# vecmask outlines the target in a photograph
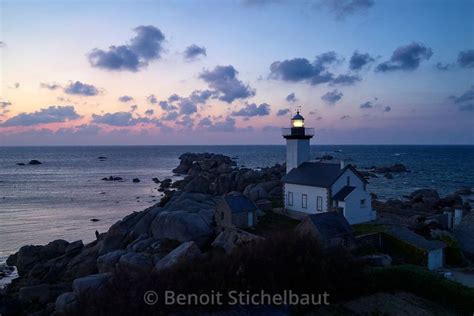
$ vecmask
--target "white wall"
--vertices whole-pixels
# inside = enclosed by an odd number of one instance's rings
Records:
[[[354,224],[361,223],[373,220],[372,216],[371,197],[367,191],[364,191],[364,183],[352,170],[348,169],[335,181],[332,187],[332,193],[333,195],[340,191],[343,187],[347,185],[347,177],[350,177],[350,186],[356,187],[346,198],[345,203],[339,202],[339,206],[343,207],[344,215],[350,224]],[[362,199],[365,199],[365,205],[363,208],[360,203]]]
[[[327,212],[327,189],[301,185],[293,184],[284,184],[284,204],[285,208],[289,210],[302,212],[310,214],[314,214],[317,213],[316,202],[317,204],[317,196],[321,196],[322,200],[323,212]],[[307,194],[307,208],[302,208],[302,194]],[[288,205],[288,192],[293,192],[293,206]]]
[[[428,253],[428,269],[431,270],[435,270],[435,269],[443,267],[444,263],[444,249],[440,248],[442,249],[439,249],[433,250]]]
[[[302,163],[310,160],[310,139],[287,139],[287,146],[286,173],[290,172],[294,168],[296,168]]]

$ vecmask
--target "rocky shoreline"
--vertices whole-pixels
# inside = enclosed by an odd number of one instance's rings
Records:
[[[7,264],[17,268],[19,277],[11,283],[0,297],[0,314],[31,313],[64,315],[76,311],[79,299],[87,294],[98,292],[119,273],[131,276],[139,272],[151,273],[166,269],[181,261],[188,261],[201,256],[212,250],[219,249],[227,253],[239,245],[251,243],[261,237],[245,232],[218,232],[214,223],[214,207],[220,195],[228,194],[242,194],[250,198],[262,210],[271,210],[274,205],[281,205],[282,191],[281,177],[285,174],[285,165],[278,165],[258,170],[237,167],[233,159],[224,155],[205,153],[199,154],[187,153],[179,156],[180,164],[172,171],[184,178],[177,181],[153,179],[154,183],[159,183],[164,196],[159,203],[140,212],[134,212],[112,225],[108,231],[97,236],[97,240],[85,245],[81,241],[69,242],[62,240],[55,240],[43,246],[23,246],[19,251],[8,258]],[[404,200],[374,201],[374,205],[380,215],[379,223],[412,225],[418,229],[425,227],[431,228],[430,223],[423,220],[430,214],[437,214],[459,208],[463,209],[466,214],[470,212],[470,204],[463,201],[461,195],[473,194],[470,189],[441,198],[435,190],[417,190]],[[373,168],[374,173],[407,172],[406,167],[395,166],[384,168]],[[106,181],[121,181],[112,177],[102,179]]]

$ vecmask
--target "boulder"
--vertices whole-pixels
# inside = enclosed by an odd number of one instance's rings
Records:
[[[73,293],[78,297],[90,295],[95,295],[95,292],[101,291],[110,279],[111,279],[112,275],[111,273],[101,273],[95,274],[88,275],[84,277],[75,279],[72,285]]]
[[[74,257],[68,262],[64,272],[64,278],[67,280],[71,280],[91,274],[98,273],[97,265],[98,251],[100,247],[100,243],[95,242],[90,244],[83,248],[81,252]]]
[[[16,165],[20,166],[24,166],[27,164],[23,163],[16,163]]]
[[[42,164],[40,161],[36,160],[31,160],[27,163],[30,165],[38,165]]]
[[[207,222],[199,214],[182,211],[164,211],[157,215],[151,224],[150,228],[150,232],[155,239],[169,239],[184,242],[193,240],[201,244],[206,241],[213,234],[213,230]]]
[[[152,181],[157,184],[161,183],[160,182],[160,181],[157,177],[153,177],[155,178],[152,178]]]
[[[81,239],[77,241],[73,242],[68,245],[65,249],[65,253],[68,254],[77,253],[81,251],[84,246],[84,245]]]
[[[191,181],[186,184],[183,189],[184,192],[192,192],[205,193],[209,193],[209,189],[211,182],[205,177],[201,175],[197,175],[199,176],[194,177]]]
[[[31,303],[29,302],[33,302],[46,303],[50,298],[50,285],[46,284],[39,284],[41,285],[29,286],[20,288],[19,293],[18,291],[18,296],[21,301]]]
[[[154,267],[156,271],[160,271],[171,267],[176,264],[185,260],[191,260],[201,255],[201,252],[195,242],[190,241],[182,244],[178,247],[172,251],[156,263],[155,267]]]
[[[55,312],[59,314],[59,315],[63,315],[74,314],[74,311],[77,309],[78,305],[77,300],[77,296],[72,292],[66,292],[57,297],[55,304]]]
[[[256,200],[255,205],[256,205],[258,209],[265,211],[271,211],[272,209],[272,202],[270,200],[266,199],[261,199],[257,201]]]
[[[127,251],[125,250],[117,250],[105,254],[99,257],[98,256],[97,262],[98,272],[101,273],[111,272],[115,272],[116,266],[121,256],[127,253]]]
[[[434,201],[438,201],[439,199],[439,195],[437,191],[433,189],[420,189],[413,192],[409,195],[409,198],[412,203],[417,202],[422,202],[426,200]]]
[[[229,253],[237,247],[249,245],[257,241],[263,239],[256,235],[237,229],[226,229],[220,233],[213,242],[212,245],[213,247],[222,249],[227,253]]]
[[[270,197],[265,189],[263,184],[259,183],[257,184],[251,184],[246,187],[243,193],[246,196],[253,201],[255,201],[263,199],[267,199]]]
[[[474,194],[474,192],[473,192],[471,187],[463,187],[461,188],[455,192],[455,194],[462,195],[470,195]]]
[[[377,167],[373,167],[370,169],[376,173],[393,173],[408,172],[408,169],[402,164],[396,164],[392,166]]]
[[[149,272],[153,267],[153,261],[152,257],[141,253],[128,252],[128,253],[122,255],[118,262],[118,267],[121,269],[119,270],[124,272],[128,275],[135,275],[138,273]]]
[[[139,183],[140,181],[140,179],[138,178],[133,178],[132,182],[135,183]]]
[[[390,173],[385,173],[384,176],[384,178],[389,179],[393,179],[393,175]]]

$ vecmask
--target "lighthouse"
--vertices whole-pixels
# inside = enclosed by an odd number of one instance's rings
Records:
[[[291,122],[291,128],[282,128],[282,135],[286,140],[286,173],[288,173],[293,169],[299,167],[301,164],[310,160],[310,140],[314,135],[314,128],[306,128],[304,125],[304,117],[300,114],[300,110],[297,110],[297,114],[292,117]]]

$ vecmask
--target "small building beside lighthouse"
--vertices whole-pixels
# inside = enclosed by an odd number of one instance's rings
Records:
[[[284,198],[284,206],[286,211],[301,215],[321,214],[327,212],[340,212],[350,224],[356,224],[374,220],[376,215],[371,206],[371,197],[367,189],[367,181],[352,165],[339,162],[311,161],[310,156],[310,140],[314,135],[314,129],[305,127],[303,117],[298,110],[291,120],[291,127],[282,129],[282,134],[286,141],[287,160],[286,169],[286,174],[283,178]]]

